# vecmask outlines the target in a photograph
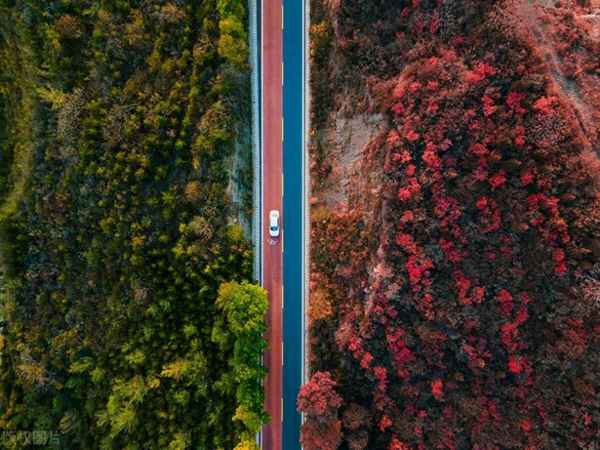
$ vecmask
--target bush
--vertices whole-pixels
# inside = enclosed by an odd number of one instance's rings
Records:
[[[220,11],[220,2],[145,2],[138,6],[124,2],[106,2],[100,9],[85,2],[51,1],[32,7],[31,2],[18,0],[0,5],[0,148],[5,165],[4,129],[17,130],[10,137],[15,153],[0,207],[0,240],[2,260],[0,379],[0,427],[4,430],[60,430],[58,442],[47,448],[81,449],[114,448],[199,448],[231,450],[266,419],[261,408],[261,381],[265,371],[260,366],[262,318],[260,310],[265,294],[248,284],[252,276],[252,249],[239,227],[229,225],[235,214],[227,194],[230,162],[239,136],[249,133],[237,110],[248,98],[238,94],[249,89],[247,67],[218,54],[219,44],[226,33],[231,48],[244,48],[246,15],[243,4]],[[220,285],[230,286],[239,282],[240,295],[223,290],[225,298],[254,303],[253,330],[224,330],[225,343],[211,340],[214,328],[240,319],[227,300],[218,301]],[[220,31],[219,23],[225,19],[237,25]]]
[[[237,404],[236,412],[234,418],[242,423],[250,437],[260,431],[262,425],[266,422],[268,417],[264,409],[264,395],[262,384],[266,371],[262,364],[262,353],[267,344],[263,336],[266,332],[265,316],[268,308],[268,302],[266,292],[262,287],[245,282],[240,284],[236,282],[231,282],[220,285],[217,306],[223,313],[224,320],[218,320],[213,331],[213,341],[219,344],[221,350],[232,352],[232,358],[228,361],[231,371],[227,376],[231,375],[234,381]]]
[[[344,55],[339,73],[353,73],[353,81],[340,77],[328,88],[339,95],[338,104],[324,116],[334,118],[364,98],[367,108],[350,113],[380,113],[382,127],[361,153],[359,179],[342,180],[350,186],[349,202],[324,219],[317,209],[311,228],[311,301],[320,312],[325,297],[334,313],[311,314],[311,367],[315,374],[326,371],[339,399],[334,415],[322,395],[306,395],[314,390],[313,379],[300,391],[299,407],[308,417],[303,435],[310,447],[399,449],[426,448],[566,448],[597,445],[600,432],[600,404],[597,400],[600,314],[594,294],[600,263],[596,236],[600,227],[599,160],[589,152],[599,142],[595,127],[572,92],[595,92],[596,84],[586,77],[574,77],[568,93],[551,80],[556,69],[542,65],[537,55],[556,39],[557,67],[597,65],[598,49],[565,9],[526,10],[544,16],[526,26],[553,26],[542,43],[531,39],[512,9],[492,2],[432,2],[395,2],[398,15],[358,2],[343,2],[330,19],[339,26],[333,50]],[[310,411],[331,411],[326,422],[311,420]],[[597,114],[598,103],[590,96],[584,106]],[[314,161],[328,160],[321,153],[312,155]],[[324,190],[329,180],[319,179],[318,188]],[[361,96],[343,99],[339,91]],[[318,199],[328,193],[312,190]],[[339,431],[336,417],[344,418]]]

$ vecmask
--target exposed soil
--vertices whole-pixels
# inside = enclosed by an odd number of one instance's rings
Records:
[[[347,117],[342,115],[335,117],[335,126],[325,130],[329,157],[333,167],[328,177],[324,180],[320,180],[321,187],[313,193],[316,198],[325,205],[332,208],[348,208],[348,204],[353,193],[364,192],[364,183],[362,178],[357,177],[361,169],[360,164],[363,152],[368,143],[376,137],[381,130],[382,116],[377,114],[358,113]],[[354,195],[354,201],[359,201]]]
[[[557,32],[560,27],[560,20],[564,19],[565,15],[571,15],[573,23],[580,35],[583,43],[577,51],[583,59],[596,58],[592,51],[600,36],[600,8],[591,6],[586,8],[553,8],[557,1],[526,1],[518,0],[514,1],[516,14],[522,21],[522,31],[529,34],[535,44],[533,48],[537,51],[548,66],[548,76],[553,80],[556,91],[570,107],[576,115],[581,128],[581,134],[595,152],[600,152],[598,137],[598,126],[600,119],[598,92],[600,92],[600,74],[580,72],[567,74],[565,68],[565,52],[561,55],[558,49],[566,45]]]

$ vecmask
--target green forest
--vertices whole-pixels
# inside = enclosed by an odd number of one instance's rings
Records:
[[[248,240],[252,180],[246,7],[240,0],[47,0],[0,0],[0,424],[2,448],[120,449],[254,449],[254,436],[266,419],[261,384],[266,372],[260,362],[267,304],[265,291],[252,283],[252,247]]]

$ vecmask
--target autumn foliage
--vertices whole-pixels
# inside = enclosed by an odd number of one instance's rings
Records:
[[[298,409],[306,414],[307,419],[302,428],[302,445],[307,450],[324,450],[335,448],[339,445],[341,434],[341,422],[337,417],[338,409],[342,403],[342,399],[335,391],[336,383],[331,378],[330,373],[316,372],[308,383],[303,386],[298,397]]]
[[[354,193],[344,206],[325,214],[317,203],[312,218],[311,288],[330,301],[334,314],[313,315],[311,323],[311,366],[316,375],[328,371],[327,389],[334,388],[341,400],[328,409],[326,424],[342,424],[327,448],[317,442],[304,448],[421,449],[587,448],[600,443],[600,374],[600,297],[594,294],[600,275],[600,203],[596,121],[600,107],[597,95],[600,47],[580,21],[590,10],[570,2],[544,8],[517,1],[388,1],[361,2],[352,0],[314,8],[315,18],[334,24],[336,42],[329,50],[339,58],[335,72],[323,58],[318,72],[332,87],[357,96],[354,113],[381,116],[381,132],[361,151],[363,175],[379,173],[378,182]],[[303,388],[298,403],[309,419],[303,429],[303,442],[316,442],[326,434],[310,412],[327,404],[320,395],[308,395],[322,383],[320,374]],[[317,132],[312,142],[313,172],[327,177],[326,143]],[[313,195],[324,197],[324,182],[313,181]],[[327,90],[322,78],[312,80],[317,95]],[[554,31],[566,37],[563,43],[541,37]],[[360,83],[349,75],[360,67]]]

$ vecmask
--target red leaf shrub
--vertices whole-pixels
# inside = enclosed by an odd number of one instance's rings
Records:
[[[431,1],[344,0],[336,14],[337,37],[346,44],[337,48],[342,66],[336,74],[345,84],[335,92],[355,92],[357,71],[361,75],[368,111],[381,115],[384,126],[362,151],[360,176],[345,181],[356,189],[345,211],[338,211],[326,221],[313,223],[312,280],[326,286],[335,305],[335,315],[311,324],[311,365],[316,372],[327,370],[331,375],[324,384],[335,400],[329,408],[312,387],[301,393],[303,412],[316,408],[332,425],[340,414],[344,418],[338,438],[342,448],[403,449],[585,448],[600,443],[600,371],[600,226],[599,161],[591,149],[600,148],[596,124],[600,118],[600,47],[584,34],[585,7],[563,0],[563,7],[535,8],[527,2],[481,0]]]
[[[306,450],[326,450],[338,448],[341,438],[341,422],[338,418],[338,409],[342,403],[342,397],[335,392],[336,383],[327,372],[315,372],[311,378],[301,389],[298,396],[298,409],[306,414],[306,420],[301,429],[301,443]]]
[[[432,394],[436,400],[441,400],[443,396],[443,384],[442,380],[438,379],[436,379],[431,382],[431,390]]]
[[[312,417],[318,420],[325,420],[336,416],[337,410],[342,403],[342,398],[335,392],[336,382],[332,380],[330,374],[325,372],[315,372],[309,382],[302,386],[298,398],[298,409],[303,412],[309,417]]]
[[[301,442],[304,449],[309,450],[327,450],[336,449],[339,445],[341,441],[341,421],[333,421],[321,422],[312,420],[308,420],[302,425],[301,438]]]

